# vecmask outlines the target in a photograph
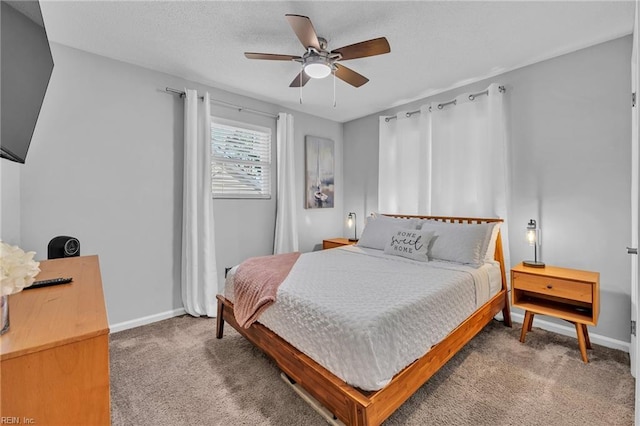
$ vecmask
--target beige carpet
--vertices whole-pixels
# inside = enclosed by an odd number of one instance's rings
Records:
[[[595,345],[589,352],[590,363],[586,365],[581,361],[576,340],[534,328],[527,336],[526,344],[519,343],[519,323],[509,330],[496,321],[489,325],[410,399],[383,424],[392,425],[633,425],[634,381],[630,374],[628,354]],[[113,334],[110,342],[112,413],[112,425],[326,425],[325,421],[295,394],[281,379],[275,365],[227,324],[223,340],[215,340],[215,321],[184,316]]]

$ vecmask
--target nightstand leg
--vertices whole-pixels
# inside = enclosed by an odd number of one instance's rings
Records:
[[[583,326],[583,324],[577,323],[575,323],[578,339],[581,355],[582,359],[584,363],[588,363],[588,359],[586,349],[586,343],[584,331]]]
[[[592,349],[588,332],[587,326],[586,324],[582,324],[582,326],[585,338],[586,346],[587,349]]]
[[[530,316],[528,321],[527,324],[527,331],[531,331],[532,329],[533,320],[535,315],[534,313],[529,312]]]
[[[526,333],[531,330],[531,325],[533,320],[534,314],[529,311],[525,311],[525,317],[523,322],[520,340],[521,344],[525,342]]]

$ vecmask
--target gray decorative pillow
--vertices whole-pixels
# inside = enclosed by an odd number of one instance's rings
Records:
[[[366,225],[358,242],[357,246],[372,248],[380,250],[384,250],[387,243],[390,237],[397,228],[416,229],[419,222],[419,220],[412,218],[408,219],[388,217],[388,216],[379,215],[367,219]]]
[[[433,231],[434,235],[429,252],[430,259],[434,259],[460,263],[479,267],[485,262],[485,258],[496,223],[471,224],[461,223],[448,223],[433,221],[423,221],[421,229],[427,231]]]
[[[426,262],[429,260],[427,255],[430,241],[434,235],[434,231],[413,230],[401,228],[397,228],[393,234],[389,238],[384,250],[386,254],[396,255],[419,261]]]

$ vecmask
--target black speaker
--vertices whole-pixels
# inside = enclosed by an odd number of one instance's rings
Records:
[[[52,238],[48,245],[48,259],[51,259],[80,256],[80,245],[79,240],[73,237],[65,236],[59,236]]]

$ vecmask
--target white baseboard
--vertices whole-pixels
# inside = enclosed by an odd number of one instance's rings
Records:
[[[145,325],[166,319],[186,314],[185,308],[180,308],[173,310],[151,315],[144,317],[132,320],[122,322],[110,325],[110,332],[113,333]]]
[[[542,329],[560,334],[565,336],[572,337],[577,339],[575,328],[546,321],[535,316],[533,325]],[[590,342],[603,346],[623,351],[628,353],[630,350],[630,343],[611,338],[590,332],[589,333]],[[512,312],[511,315],[513,320],[520,323],[524,322],[524,315],[522,314]]]

